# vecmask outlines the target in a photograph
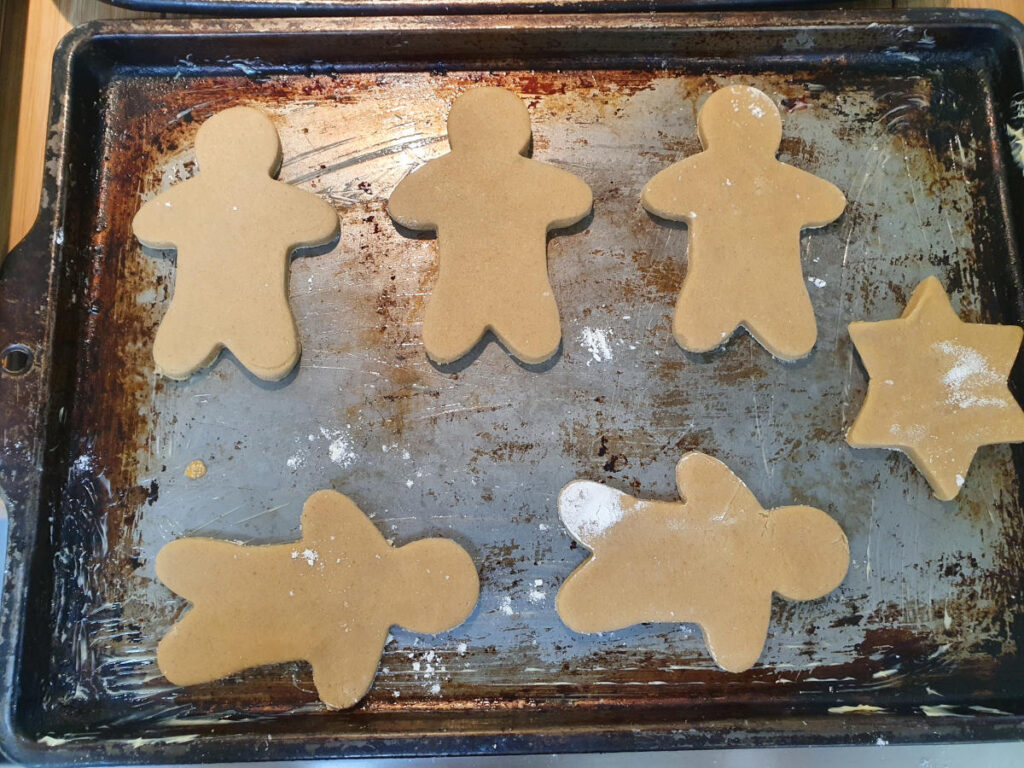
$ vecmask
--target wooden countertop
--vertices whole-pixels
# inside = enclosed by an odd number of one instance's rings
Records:
[[[103,19],[159,17],[159,15],[127,11],[96,0],[0,0],[0,137],[0,249],[13,247],[30,228],[38,210],[44,150],[52,54],[58,42],[72,26],[91,20]],[[878,8],[932,7],[991,8],[1006,11],[1024,20],[1024,0],[871,0],[850,5]]]

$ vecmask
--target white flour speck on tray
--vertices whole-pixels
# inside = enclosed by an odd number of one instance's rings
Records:
[[[613,355],[608,337],[612,331],[604,329],[585,327],[581,332],[579,337],[580,345],[590,353],[592,359],[587,361],[587,366],[592,362],[599,362],[608,361],[613,359]]]
[[[343,467],[348,467],[358,457],[353,449],[349,437],[342,430],[329,430],[321,426],[320,431],[324,439],[329,441],[328,450],[329,456],[332,462]]]
[[[92,469],[93,465],[93,457],[87,454],[82,454],[76,458],[72,465],[73,470],[80,473],[85,473]]]
[[[506,595],[502,599],[499,608],[502,613],[507,616],[510,616],[514,614],[514,610],[512,604],[511,597]]]

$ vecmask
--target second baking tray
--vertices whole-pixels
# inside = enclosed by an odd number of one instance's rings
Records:
[[[582,17],[160,22],[89,26],[73,33],[58,52],[43,208],[38,226],[4,266],[0,286],[0,345],[21,344],[2,355],[0,478],[12,521],[2,618],[3,750],[15,760],[153,762],[352,755],[464,753],[1020,737],[1024,700],[1020,448],[982,448],[956,503],[937,502],[920,474],[899,453],[850,450],[843,436],[863,399],[867,381],[845,330],[849,320],[895,318],[922,277],[938,274],[964,318],[1021,323],[1020,242],[1024,187],[1006,132],[1020,129],[1021,34],[1009,17],[980,13],[916,13],[907,15]],[[207,686],[173,688],[155,668],[155,644],[187,607],[153,577],[154,554],[176,536],[207,535],[254,543],[294,539],[304,499],[324,486],[349,494],[396,543],[440,533],[466,545],[482,571],[481,604],[465,625],[435,638],[394,630],[369,697],[352,711],[330,712],[318,702],[306,664],[253,669]],[[836,517],[850,537],[853,564],[840,590],[820,601],[776,604],[762,663],[739,675],[715,669],[693,625],[645,625],[594,637],[569,632],[553,609],[556,589],[585,556],[558,523],[554,498],[566,481],[588,477],[648,498],[675,499],[673,466],[686,450],[703,450],[730,464],[765,505],[811,504]],[[403,238],[384,211],[389,193],[407,171],[445,151],[445,118],[453,97],[478,83],[501,85],[519,94],[532,110],[535,157],[581,175],[595,191],[594,216],[550,243],[550,272],[563,319],[563,349],[551,363],[527,371],[491,342],[457,366],[435,368],[424,357],[419,326],[437,266],[434,242]],[[140,250],[129,224],[142,200],[195,171],[192,141],[203,119],[234,104],[253,104],[273,116],[285,147],[282,179],[332,200],[342,219],[338,247],[292,261],[291,296],[304,350],[298,370],[277,385],[253,380],[228,356],[184,383],[153,375],[152,336],[174,286],[173,256]],[[652,220],[638,205],[642,184],[665,165],[699,150],[694,116],[707,93],[732,82],[755,84],[781,104],[785,129],[780,158],[837,183],[850,198],[843,218],[801,240],[820,336],[812,356],[791,366],[775,362],[743,332],[713,354],[688,355],[672,339],[669,320],[685,267],[686,229]],[[196,459],[209,469],[198,481],[183,472]]]

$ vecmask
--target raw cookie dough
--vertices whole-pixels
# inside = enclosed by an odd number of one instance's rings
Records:
[[[564,170],[525,157],[531,145],[530,116],[523,102],[513,94],[500,88],[486,87],[469,90],[454,102],[448,118],[450,153],[429,162],[406,177],[393,192],[387,208],[396,223],[415,230],[437,230],[439,257],[439,274],[426,309],[423,325],[424,346],[429,357],[441,365],[464,357],[490,329],[513,356],[527,363],[541,363],[555,354],[562,339],[558,309],[547,274],[547,231],[580,222],[592,209],[592,192],[585,182]]]
[[[573,481],[561,491],[558,501],[560,519],[578,542],[594,553],[564,583],[555,600],[559,616],[574,631],[588,633],[610,631],[645,622],[695,622],[701,626],[707,647],[718,666],[735,673],[746,669],[758,660],[766,639],[773,591],[790,600],[813,600],[838,587],[849,566],[849,545],[838,523],[819,509],[794,505],[765,511],[740,479],[720,461],[694,451],[683,456],[676,466],[676,476],[683,502],[644,501],[595,482]]]
[[[173,379],[184,379],[214,361],[222,348],[227,347],[245,368],[264,380],[282,379],[299,360],[300,350],[296,327],[288,302],[289,255],[295,247],[327,244],[339,233],[337,211],[320,197],[275,180],[281,161],[281,148],[275,126],[263,113],[248,107],[233,107],[210,117],[198,130],[194,144],[200,174],[169,189],[143,205],[133,220],[133,232],[146,247],[178,249],[173,298],[156,334],[153,351],[157,372]]]
[[[642,205],[650,212],[665,219],[686,222],[689,230],[688,266],[675,311],[673,330],[677,341],[686,351],[703,352],[719,346],[741,325],[778,359],[796,360],[809,354],[816,340],[816,322],[800,263],[800,229],[824,226],[840,216],[846,205],[844,194],[831,183],[775,159],[783,133],[778,109],[768,96],[752,87],[734,85],[718,90],[709,97],[698,115],[698,132],[704,151],[674,164],[659,173],[643,188]]]
[[[308,660],[312,666],[314,683],[323,703],[339,709],[357,704],[371,685],[390,627],[397,624],[413,632],[438,633],[455,627],[469,616],[478,600],[479,584],[475,566],[463,547],[445,538],[422,539],[394,549],[350,499],[334,491],[322,490],[308,498],[302,514],[302,538],[294,543],[266,546],[246,546],[205,538],[187,538],[168,543],[155,560],[158,579],[195,605],[160,641],[157,654],[158,667],[172,684],[189,685],[212,681],[247,668],[295,660]]]
[[[847,442],[855,448],[878,447],[904,451],[929,482],[937,498],[948,501],[957,497],[978,447],[989,444],[1024,441],[1024,413],[1006,384],[1019,350],[1024,332],[1017,326],[965,323],[956,315],[938,278],[929,277],[916,288],[900,319],[877,322],[854,322],[849,325],[850,335],[870,378],[864,405],[847,434]]]

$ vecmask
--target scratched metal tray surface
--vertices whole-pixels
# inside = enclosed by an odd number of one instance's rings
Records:
[[[1024,715],[1022,451],[1005,445],[981,449],[958,501],[939,503],[906,458],[892,452],[849,449],[843,437],[865,395],[866,376],[845,331],[849,320],[894,318],[922,277],[938,274],[964,318],[1021,323],[1020,251],[1024,185],[1007,132],[1022,129],[1022,35],[1017,24],[998,14],[921,12],[904,15],[704,15],[155,22],[92,25],[73,32],[58,51],[44,196],[38,226],[6,263],[0,281],[0,345],[23,344],[0,377],[0,476],[12,527],[2,618],[3,750],[17,761],[151,762],[304,757],[1019,738]],[[176,689],[155,665],[156,642],[188,607],[154,579],[153,557],[171,539],[198,534],[257,544],[294,539],[304,498],[326,486],[349,494],[398,545],[426,535],[449,535],[470,550],[482,574],[480,604],[464,625],[433,638],[394,629],[370,695],[350,712],[321,706],[304,662],[251,670],[216,683]],[[842,587],[822,601],[776,604],[761,663],[741,675],[716,670],[694,625],[645,625],[596,636],[572,634],[557,617],[553,597],[584,556],[557,522],[555,494],[573,478],[589,478],[649,499],[675,499],[673,466],[689,450],[705,451],[732,466],[767,507],[797,502],[826,509],[850,536],[852,563]],[[563,347],[550,363],[526,369],[489,341],[460,364],[439,368],[426,361],[420,338],[422,312],[437,270],[435,243],[396,232],[385,211],[387,196],[404,174],[445,151],[445,116],[455,95],[483,83],[518,92],[532,112],[534,157],[581,175],[595,190],[594,216],[550,241],[550,272],[563,320]],[[157,378],[151,360],[152,337],[174,287],[174,254],[141,250],[129,221],[141,202],[196,171],[191,143],[202,120],[235,103],[263,108],[279,127],[285,159],[280,178],[334,202],[342,223],[335,248],[294,258],[289,288],[304,351],[298,368],[279,384],[255,381],[229,355],[184,383]],[[836,183],[850,199],[842,219],[802,238],[803,261],[819,325],[818,345],[806,361],[781,365],[743,333],[703,356],[681,352],[670,332],[671,313],[685,268],[687,229],[654,220],[638,205],[641,187],[659,168],[699,150],[694,120],[703,98],[720,85],[750,83],[770,94],[784,113],[781,158]],[[199,480],[184,475],[194,459],[209,469]],[[1020,364],[1011,385],[1023,395]]]

